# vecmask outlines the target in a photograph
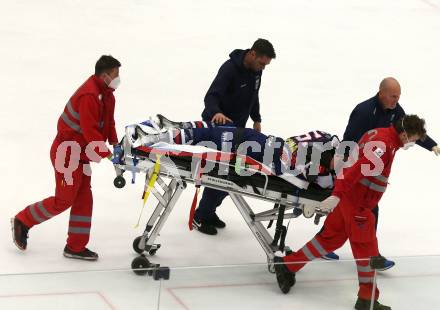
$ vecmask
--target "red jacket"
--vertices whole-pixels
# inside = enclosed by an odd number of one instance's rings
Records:
[[[67,103],[58,121],[57,129],[58,133],[56,139],[59,144],[65,141],[75,141],[80,145],[81,149],[80,159],[84,161],[98,161],[112,153],[105,145],[106,140],[111,144],[116,144],[118,140],[115,128],[114,114],[115,104],[114,90],[110,88],[100,79],[93,74],[74,94]],[[85,152],[87,144],[94,141],[102,144],[101,150],[97,147],[93,148],[96,153],[100,158],[98,159],[89,158]]]
[[[354,165],[342,171],[343,175],[343,180],[339,175],[336,181],[333,195],[343,198],[344,197],[350,200],[353,204],[360,208],[365,208],[372,209],[377,205],[386,189],[395,153],[402,145],[397,132],[392,126],[388,128],[379,128],[371,130],[364,134],[359,142],[359,158]],[[374,170],[380,160],[383,164],[383,170],[378,172],[374,176],[365,174],[362,170],[363,165],[366,170]],[[367,147],[367,142],[383,143],[383,146]]]

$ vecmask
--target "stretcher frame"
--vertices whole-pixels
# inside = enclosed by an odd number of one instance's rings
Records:
[[[188,183],[228,192],[232,200],[248,226],[267,256],[268,268],[270,272],[274,272],[273,264],[276,251],[280,251],[287,254],[291,253],[291,249],[285,245],[283,240],[279,243],[282,231],[279,231],[284,219],[296,218],[302,214],[308,218],[315,216],[315,224],[319,224],[319,219],[326,214],[319,209],[319,202],[330,196],[331,190],[314,190],[313,194],[307,194],[310,190],[300,189],[273,175],[265,169],[256,169],[246,166],[240,166],[241,172],[252,173],[260,179],[259,185],[251,185],[237,181],[248,176],[240,177],[237,173],[237,165],[230,161],[222,162],[212,158],[182,153],[177,155],[172,152],[145,147],[133,148],[124,138],[122,144],[124,153],[121,164],[115,164],[116,176],[114,183],[119,189],[125,185],[124,172],[128,171],[132,172],[132,183],[134,183],[136,174],[145,172],[144,196],[147,191],[151,192],[158,201],[147,223],[143,234],[133,241],[133,249],[143,257],[145,253],[153,256],[162,245],[155,242],[160,232]],[[250,197],[273,203],[275,207],[262,212],[255,213],[247,202],[244,197]],[[276,190],[269,186],[271,178],[279,179],[280,184],[284,184],[293,189],[290,194],[283,190]],[[262,222],[268,222],[278,221],[274,237],[272,237]],[[218,169],[204,174],[200,169],[202,160],[207,164],[211,164]],[[229,169],[234,171],[237,175],[232,178],[229,173],[223,176],[216,175],[214,171],[225,171]],[[187,161],[191,157],[191,169],[188,169],[188,164],[176,164],[182,157]],[[155,173],[156,168],[155,185],[149,186],[151,179]],[[132,263],[132,268],[146,267],[142,264],[134,267],[136,259]],[[160,170],[156,163],[160,156]],[[166,178],[172,179],[168,184],[165,180]],[[224,155],[221,151],[216,153]]]

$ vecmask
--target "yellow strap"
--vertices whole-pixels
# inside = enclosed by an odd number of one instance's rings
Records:
[[[155,183],[158,177],[160,170],[160,159],[162,155],[157,153],[157,157],[152,176],[151,176],[147,187],[147,191],[145,192],[144,193],[143,203],[139,217],[136,225],[135,226],[136,229],[139,225],[143,212],[146,202]]]
[[[157,155],[157,159],[155,164],[153,173],[148,184],[147,190],[144,196],[143,204],[145,207],[146,202],[153,187],[157,179],[160,169],[160,156],[162,155]]]

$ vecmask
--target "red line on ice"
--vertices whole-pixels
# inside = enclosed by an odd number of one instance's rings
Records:
[[[65,292],[45,293],[25,294],[16,294],[4,295],[0,295],[0,298],[15,298],[19,297],[23,298],[30,297],[54,296],[69,295],[73,295],[92,294],[97,295],[110,309],[115,310],[117,310],[102,293],[98,292],[91,291],[89,292],[85,291],[83,292]]]
[[[182,308],[186,310],[190,310],[190,308],[172,291],[182,289],[208,289],[212,288],[233,287],[258,286],[263,285],[273,285],[275,282],[267,282],[263,283],[254,283],[232,284],[222,284],[191,286],[183,286],[168,288],[166,289],[168,292]],[[303,283],[331,282],[348,281],[356,281],[357,277],[351,278],[328,279],[324,280],[307,280],[301,282]],[[389,280],[395,278],[406,278],[429,277],[440,277],[440,274],[421,274],[417,275],[397,275],[386,279]]]

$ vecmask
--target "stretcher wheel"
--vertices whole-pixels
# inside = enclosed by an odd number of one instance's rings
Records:
[[[135,274],[140,275],[145,275],[149,272],[151,272],[151,270],[148,270],[146,269],[151,267],[151,264],[145,256],[139,256],[132,261],[131,266],[132,269]]]
[[[145,251],[139,247],[140,239],[141,241],[142,236],[138,236],[140,237],[136,237],[133,242],[133,248],[136,253],[141,254]]]
[[[125,186],[126,182],[123,176],[117,176],[114,180],[114,186],[117,188],[123,188]]]

